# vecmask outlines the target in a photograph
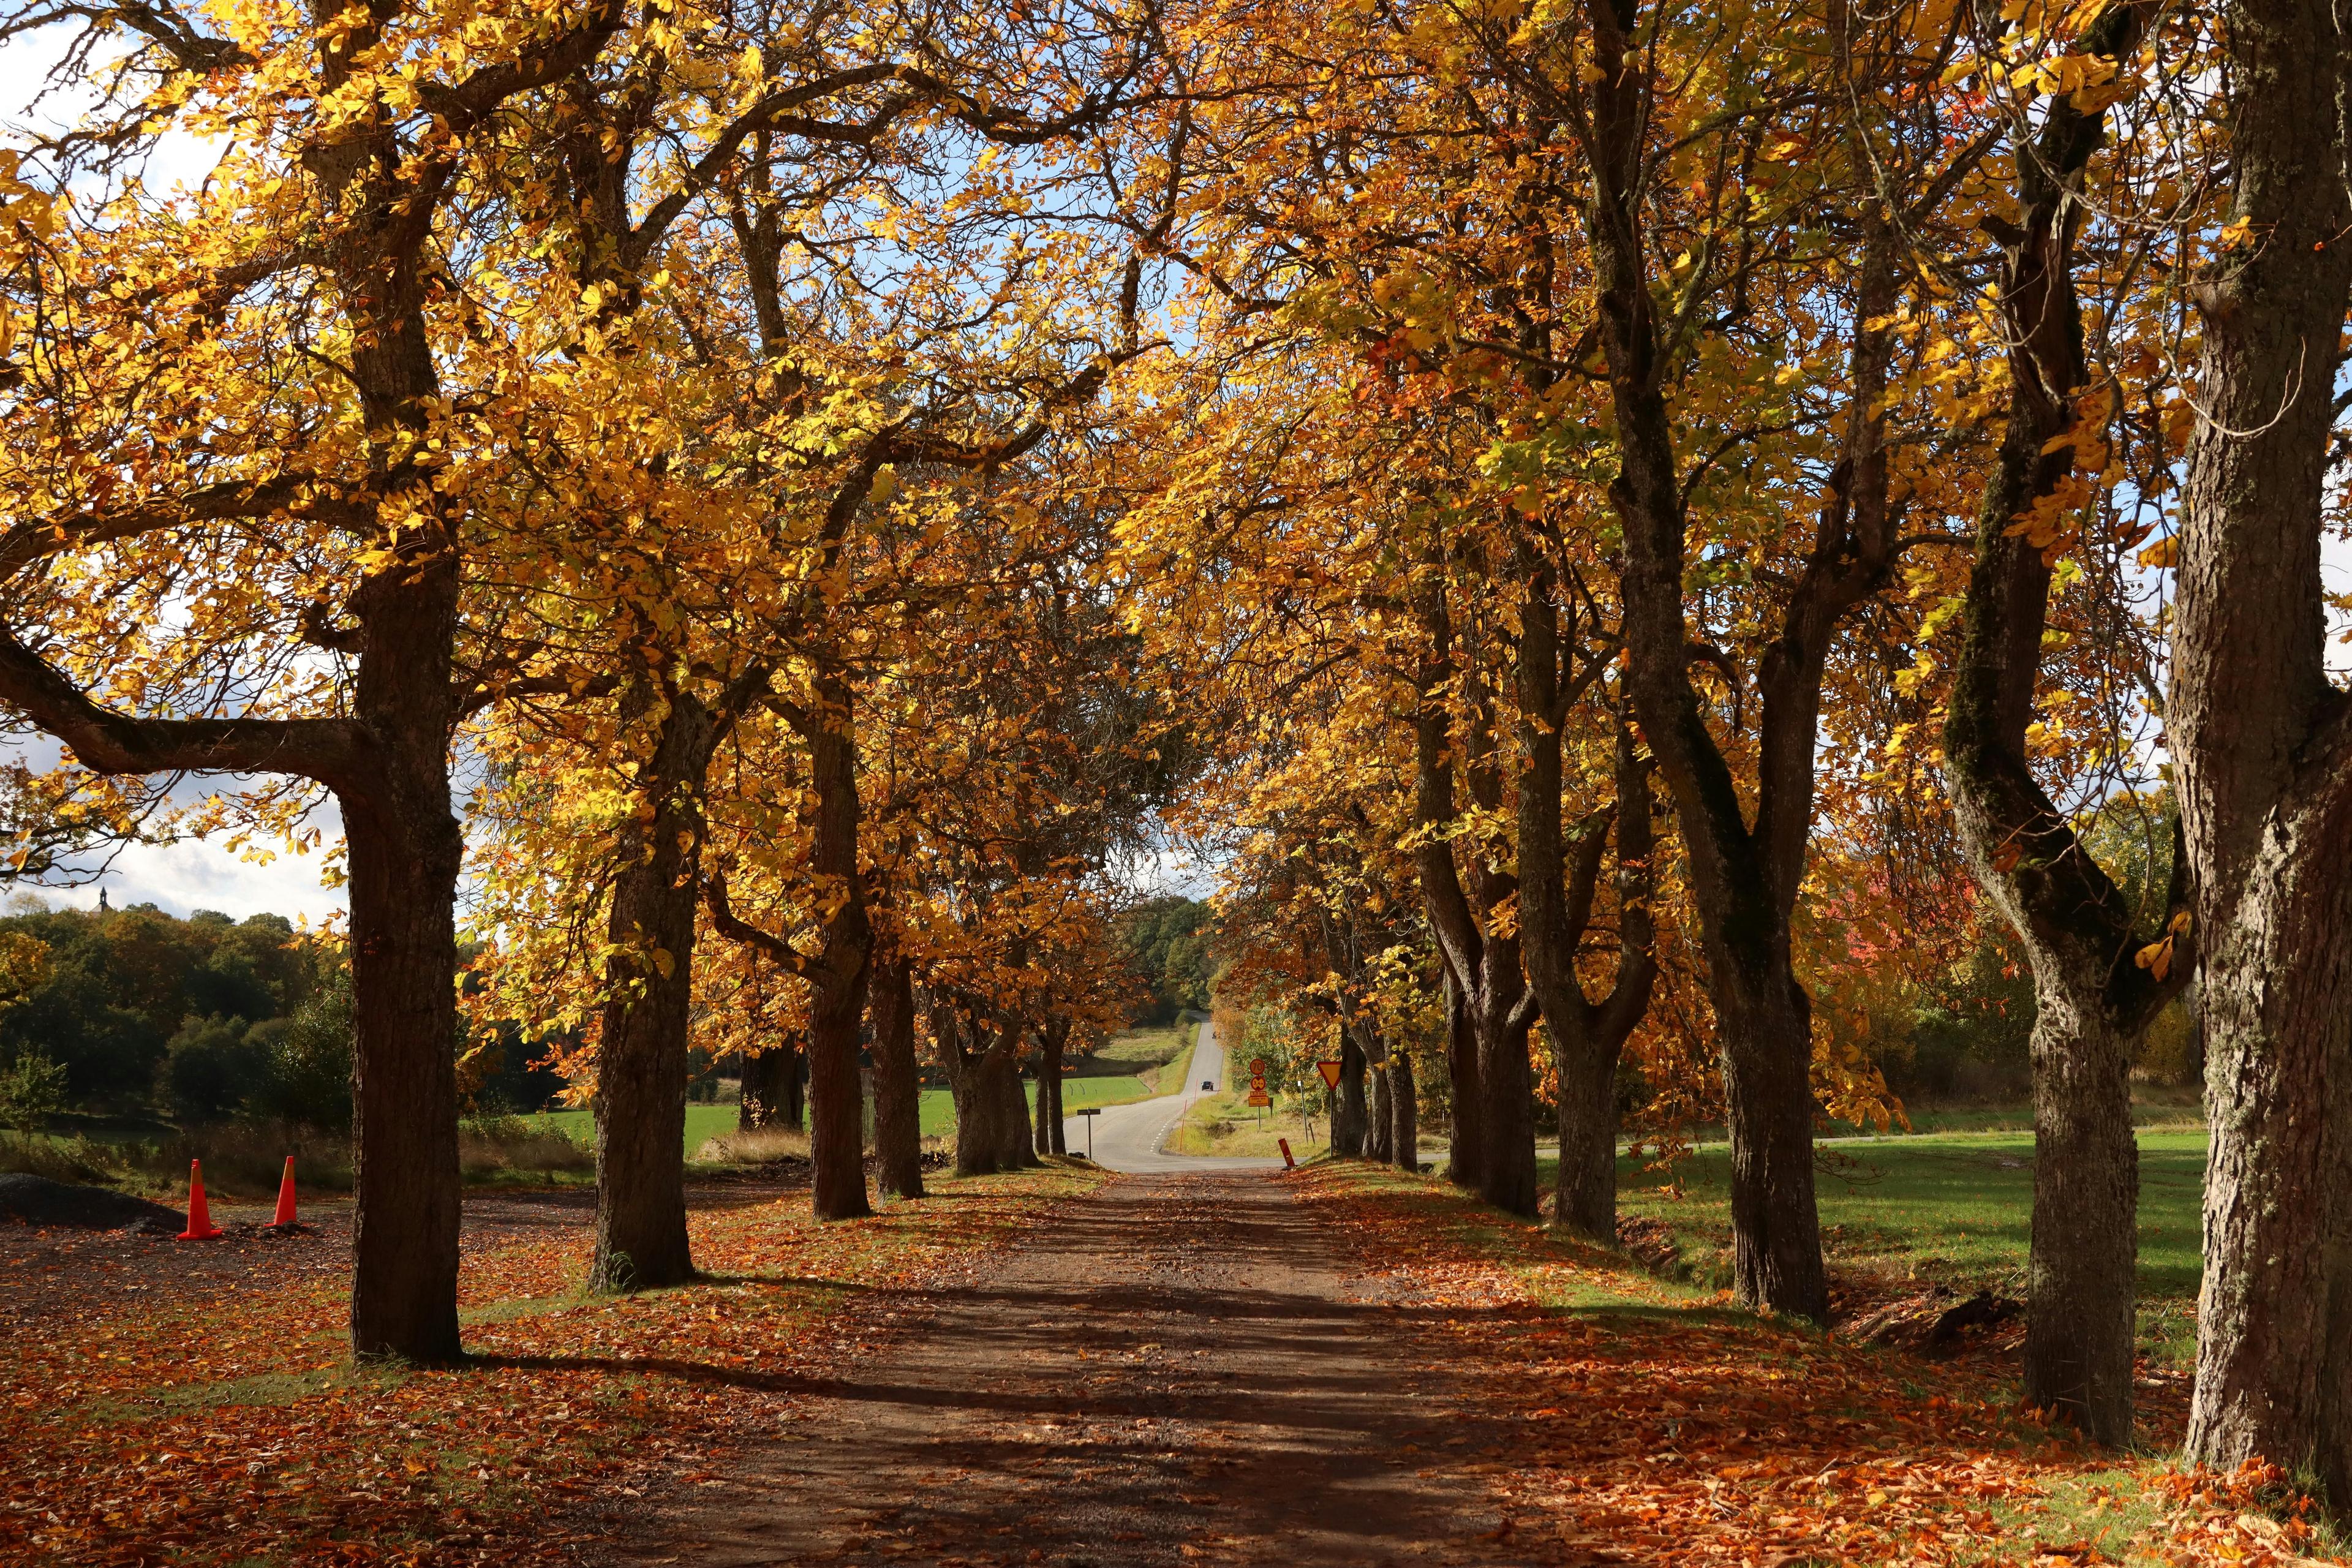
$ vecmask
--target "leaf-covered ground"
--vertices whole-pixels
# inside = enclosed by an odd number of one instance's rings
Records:
[[[1420,1301],[1459,1309],[1438,1324],[1464,1376],[1522,1416],[1525,1440],[1512,1451],[1461,1464],[1433,1456],[1433,1476],[1466,1469],[1489,1486],[1532,1562],[1767,1565],[1851,1563],[2291,1563],[2330,1555],[2305,1507],[2271,1473],[2221,1477],[2185,1471],[2160,1456],[2178,1445],[2185,1404],[2177,1379],[2142,1392],[2146,1457],[2122,1461],[2085,1450],[2021,1409],[2011,1359],[1992,1351],[1940,1360],[1860,1345],[1732,1310],[1727,1298],[1654,1280],[1613,1254],[1566,1243],[1475,1206],[1433,1182],[1355,1167],[1321,1166],[1293,1179],[1350,1237],[1362,1265]]]
[[[814,1226],[801,1194],[751,1186],[702,1190],[694,1226],[705,1283],[628,1300],[583,1300],[585,1194],[498,1194],[469,1204],[465,1276],[468,1365],[434,1372],[347,1366],[341,1351],[342,1220],[327,1211],[318,1236],[271,1241],[247,1226],[214,1247],[122,1237],[0,1232],[6,1354],[0,1362],[0,1562],[90,1563],[558,1563],[587,1556],[646,1501],[690,1497],[795,1415],[814,1376],[866,1356],[911,1314],[919,1318],[997,1272],[1009,1247],[1057,1246],[1097,1173],[1062,1170],[941,1186],[939,1197],[849,1226]],[[1480,1208],[1433,1180],[1329,1165],[1275,1176],[1366,1276],[1362,1289],[1505,1437],[1430,1434],[1407,1455],[1435,1497],[1484,1498],[1491,1535],[1429,1544],[1428,1561],[1797,1566],[1818,1563],[2293,1563],[2331,1550],[2276,1475],[2203,1476],[2169,1463],[2183,1411],[2179,1380],[2156,1380],[2142,1406],[2150,1455],[2120,1461],[2083,1449],[2018,1406],[2013,1354],[1995,1343],[1942,1360],[1860,1345],[1735,1311],[1717,1295],[1661,1281],[1613,1254],[1572,1247]]]
[[[930,1296],[972,1279],[996,1247],[1101,1177],[1060,1168],[982,1182],[940,1182],[938,1196],[855,1223],[820,1227],[807,1216],[805,1191],[703,1193],[692,1229],[705,1283],[621,1300],[581,1297],[588,1245],[584,1194],[511,1194],[469,1201],[462,1285],[468,1365],[440,1371],[350,1366],[343,1352],[345,1218],[323,1210],[316,1236],[272,1240],[239,1225],[219,1244],[0,1230],[0,1267],[9,1283],[0,1365],[0,1562],[59,1563],[537,1563],[567,1561],[656,1478],[675,1485],[730,1440],[772,1426],[791,1401],[793,1376],[850,1354]]]

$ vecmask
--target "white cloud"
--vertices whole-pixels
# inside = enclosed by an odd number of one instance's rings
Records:
[[[126,847],[95,883],[77,888],[34,889],[37,896],[53,904],[94,908],[102,889],[115,909],[149,901],[171,913],[184,916],[198,909],[215,910],[238,919],[267,911],[319,925],[347,911],[344,890],[321,886],[324,852],[304,855],[279,852],[268,864],[257,864],[231,852],[219,841],[192,840],[170,845]]]

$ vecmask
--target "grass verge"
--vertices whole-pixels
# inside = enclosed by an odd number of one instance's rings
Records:
[[[1281,1105],[1260,1110],[1246,1106],[1246,1091],[1230,1091],[1197,1100],[1170,1134],[1166,1146],[1171,1153],[1222,1157],[1279,1157],[1279,1140],[1288,1140],[1294,1157],[1301,1162],[1328,1150],[1328,1118],[1318,1108],[1312,1119],[1313,1137],[1307,1134],[1302,1118],[1296,1107]]]
[[[351,1365],[341,1343],[349,1303],[340,1270],[283,1241],[218,1244],[199,1255],[110,1237],[54,1248],[41,1269],[80,1271],[0,1365],[0,1561],[69,1565],[459,1562],[492,1565],[573,1562],[601,1536],[586,1499],[631,1497],[656,1471],[691,1479],[715,1447],[776,1426],[797,1377],[857,1348],[876,1329],[860,1304],[971,1280],[1011,1238],[1103,1178],[1064,1163],[1007,1177],[936,1182],[936,1195],[858,1221],[819,1226],[801,1197],[694,1214],[694,1252],[707,1277],[688,1286],[621,1298],[580,1295],[590,1240],[585,1224],[534,1225],[468,1248],[460,1285],[467,1362],[452,1369]],[[185,1258],[237,1266],[199,1272]]]
[[[1957,1133],[1830,1143],[1817,1147],[1817,1194],[1825,1251],[1833,1270],[1850,1271],[1883,1285],[1946,1286],[1964,1293],[1985,1288],[2021,1300],[2025,1293],[2035,1149],[2030,1133]],[[2142,1352],[2159,1364],[2181,1369],[2193,1362],[2196,1299],[2200,1280],[2201,1194],[2206,1139],[2202,1131],[2144,1131],[2139,1134],[2138,1293]],[[1664,1173],[1627,1158],[1620,1161],[1621,1210],[1629,1218],[1652,1220],[1668,1228],[1681,1252],[1681,1267],[1696,1283],[1719,1288],[1731,1280],[1728,1150],[1703,1148]],[[1554,1162],[1544,1159],[1538,1175],[1549,1191]]]
[[[1726,1294],[1654,1278],[1623,1255],[1557,1237],[1479,1205],[1435,1180],[1342,1161],[1283,1178],[1351,1245],[1383,1303],[1418,1323],[1465,1407],[1506,1424],[1513,1436],[1474,1470],[1503,1520],[1496,1538],[1528,1542],[1530,1561],[1670,1563],[1712,1568],[1874,1563],[2131,1564],[2137,1568],[2224,1563],[2288,1564],[2343,1549],[2275,1472],[2252,1468],[2228,1478],[2183,1469],[2159,1456],[2179,1443],[2179,1411],[2146,1433],[2147,1457],[2095,1453],[2022,1410],[2011,1363],[1979,1355],[1943,1361],[1850,1342],[1734,1309]]]

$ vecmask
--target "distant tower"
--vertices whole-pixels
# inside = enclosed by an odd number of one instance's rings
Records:
[[[108,912],[110,909],[107,890],[101,888],[98,903],[98,909],[100,912]]]

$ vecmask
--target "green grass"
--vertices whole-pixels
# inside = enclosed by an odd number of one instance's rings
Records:
[[[1221,1157],[1271,1157],[1280,1154],[1278,1140],[1288,1139],[1295,1158],[1303,1161],[1327,1149],[1328,1131],[1320,1106],[1317,1108],[1314,1121],[1317,1135],[1311,1141],[1304,1135],[1296,1102],[1279,1099],[1276,1107],[1255,1110],[1246,1105],[1246,1089],[1202,1097],[1187,1111],[1168,1142],[1171,1152]]]
[[[1987,1286],[2021,1298],[2024,1293],[2032,1204],[2032,1138],[2017,1133],[1947,1133],[1828,1144],[1817,1152],[1818,1199],[1825,1248],[1833,1266],[1969,1289]],[[2141,1338],[2148,1352],[2177,1365],[2193,1354],[2194,1315],[2200,1274],[2201,1192],[2206,1139],[2202,1131],[2144,1131],[2140,1133],[2138,1287]],[[1696,1151],[1670,1173],[1644,1169],[1630,1158],[1619,1163],[1624,1214],[1661,1221],[1674,1231],[1692,1276],[1702,1284],[1728,1281],[1728,1152],[1713,1146]],[[1545,1160],[1543,1180],[1549,1184],[1552,1162]],[[1680,1196],[1661,1187],[1678,1181]]]
[[[1188,1071],[1193,1027],[1171,1026],[1134,1032],[1115,1037],[1091,1058],[1081,1059],[1063,1081],[1063,1102],[1066,1110],[1129,1103],[1155,1096],[1162,1080],[1173,1088],[1182,1080],[1167,1077],[1165,1069],[1180,1057]],[[740,1112],[734,1104],[693,1104],[687,1107],[684,1150],[690,1160],[709,1139],[736,1131]],[[951,1091],[942,1086],[921,1090],[919,1110],[920,1131],[926,1137],[951,1137],[955,1125]],[[525,1119],[534,1127],[561,1131],[584,1144],[593,1140],[593,1112],[582,1109],[541,1112]],[[1035,1085],[1024,1080],[1024,1096],[1034,1113]]]
[[[1164,1069],[1181,1060],[1189,1069],[1192,1047],[1197,1034],[1197,1026],[1179,1024],[1128,1032],[1107,1042],[1094,1055],[1071,1064],[1065,1083],[1066,1105],[1074,1080],[1097,1077],[1134,1077],[1159,1093],[1181,1087],[1181,1078],[1169,1076]]]

